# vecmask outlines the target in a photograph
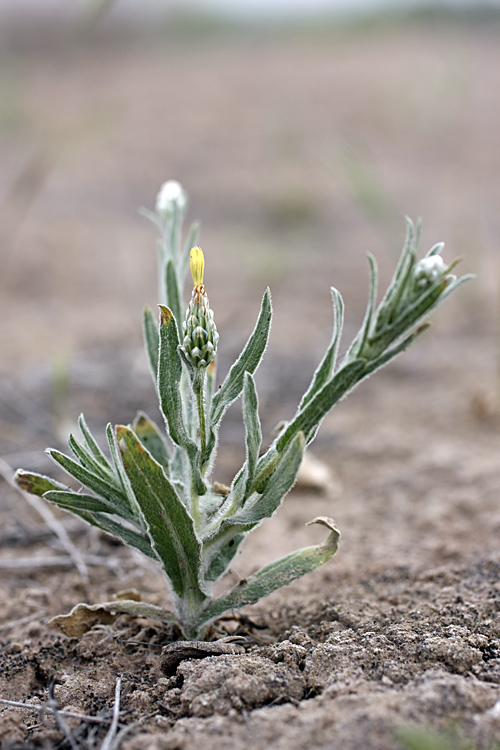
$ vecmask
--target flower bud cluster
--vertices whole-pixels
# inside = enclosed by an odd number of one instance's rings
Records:
[[[447,267],[444,261],[440,255],[437,254],[426,257],[420,260],[415,266],[413,273],[416,285],[420,287],[426,287],[437,280],[444,275]]]
[[[197,368],[205,367],[214,360],[219,337],[214,320],[214,315],[209,306],[209,301],[203,284],[198,284],[193,289],[192,296],[186,314],[186,318],[182,325],[183,333],[183,342],[181,347],[189,362]]]
[[[169,218],[175,211],[184,212],[187,205],[187,196],[181,184],[175,180],[169,180],[163,183],[157,195],[155,207],[158,214],[165,218]]]

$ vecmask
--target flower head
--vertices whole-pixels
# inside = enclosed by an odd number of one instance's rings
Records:
[[[445,274],[447,267],[442,257],[438,254],[434,254],[421,259],[415,266],[413,273],[416,284],[420,287],[425,287],[437,280]]]
[[[175,210],[182,212],[186,209],[187,203],[187,195],[179,182],[175,180],[169,180],[163,183],[157,195],[155,207],[157,213],[165,218],[171,217]]]
[[[204,257],[201,248],[193,247],[190,254],[190,267],[194,285],[191,298],[182,327],[184,337],[181,348],[190,364],[198,368],[205,367],[214,360],[219,336],[215,325],[213,312],[210,308],[203,281],[204,265]]]
[[[203,252],[200,247],[193,247],[190,253],[190,268],[193,280],[194,286],[203,285],[204,263],[204,257]]]

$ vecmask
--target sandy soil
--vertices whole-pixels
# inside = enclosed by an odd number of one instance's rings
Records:
[[[159,651],[177,635],[152,621],[121,617],[112,625],[98,625],[80,639],[67,639],[46,622],[79,601],[100,602],[125,589],[139,588],[144,599],[161,605],[169,598],[158,572],[127,550],[62,513],[57,515],[88,564],[90,579],[85,581],[33,507],[4,481],[0,485],[1,697],[44,707],[53,693],[62,708],[87,718],[66,718],[69,740],[46,711],[0,707],[0,740],[4,748],[100,748],[111,722],[117,677],[121,678],[119,725],[123,750],[175,750],[183,748],[303,748],[405,750],[409,748],[494,748],[500,740],[500,531],[496,333],[500,94],[491,74],[500,64],[498,27],[417,25],[299,37],[204,37],[164,35],[126,39],[101,36],[78,46],[23,36],[2,48],[0,128],[2,215],[0,450],[4,475],[10,466],[49,471],[43,447],[58,445],[81,410],[97,434],[108,421],[129,422],[139,407],[157,417],[153,391],[140,345],[141,306],[155,303],[154,230],[136,214],[136,206],[151,204],[160,181],[177,176],[191,193],[191,216],[202,219],[208,290],[221,335],[220,366],[223,374],[252,327],[264,287],[272,287],[276,324],[258,383],[265,432],[292,413],[330,334],[329,285],[335,284],[346,298],[348,335],[356,331],[366,298],[366,250],[377,255],[385,282],[402,242],[404,213],[425,218],[423,245],[446,239],[449,257],[465,253],[464,269],[479,277],[436,315],[436,327],[404,357],[366,383],[327,418],[312,451],[334,471],[335,483],[323,492],[293,490],[277,516],[250,536],[231,576],[243,576],[288,551],[321,539],[321,531],[303,525],[316,515],[333,515],[343,533],[338,554],[327,566],[245,611],[250,621],[220,623],[213,637],[236,631],[246,636],[245,653],[182,661],[174,676],[161,673]],[[238,406],[229,410],[216,478],[228,482],[243,454]],[[401,734],[409,728],[444,733],[439,746]]]

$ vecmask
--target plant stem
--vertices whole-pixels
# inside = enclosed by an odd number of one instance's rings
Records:
[[[196,397],[199,421],[199,433],[201,454],[204,455],[206,448],[206,430],[205,407],[205,368],[199,368],[196,373],[193,385]]]
[[[202,457],[206,450],[207,435],[206,430],[205,403],[205,368],[201,368],[196,371],[193,381],[193,389],[195,396],[198,414],[198,432],[200,444],[200,453]],[[201,520],[199,496],[193,484],[191,492],[191,512],[197,531],[200,531]]]
[[[201,614],[206,596],[200,595],[200,592],[188,589],[185,594],[182,600],[177,600],[177,609],[182,629],[185,635],[189,639],[194,639],[198,638],[201,627],[200,621],[203,622]]]

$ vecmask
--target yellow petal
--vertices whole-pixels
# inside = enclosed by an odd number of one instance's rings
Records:
[[[204,263],[204,259],[203,252],[200,247],[192,247],[190,254],[190,267],[194,286],[197,286],[203,284]]]

